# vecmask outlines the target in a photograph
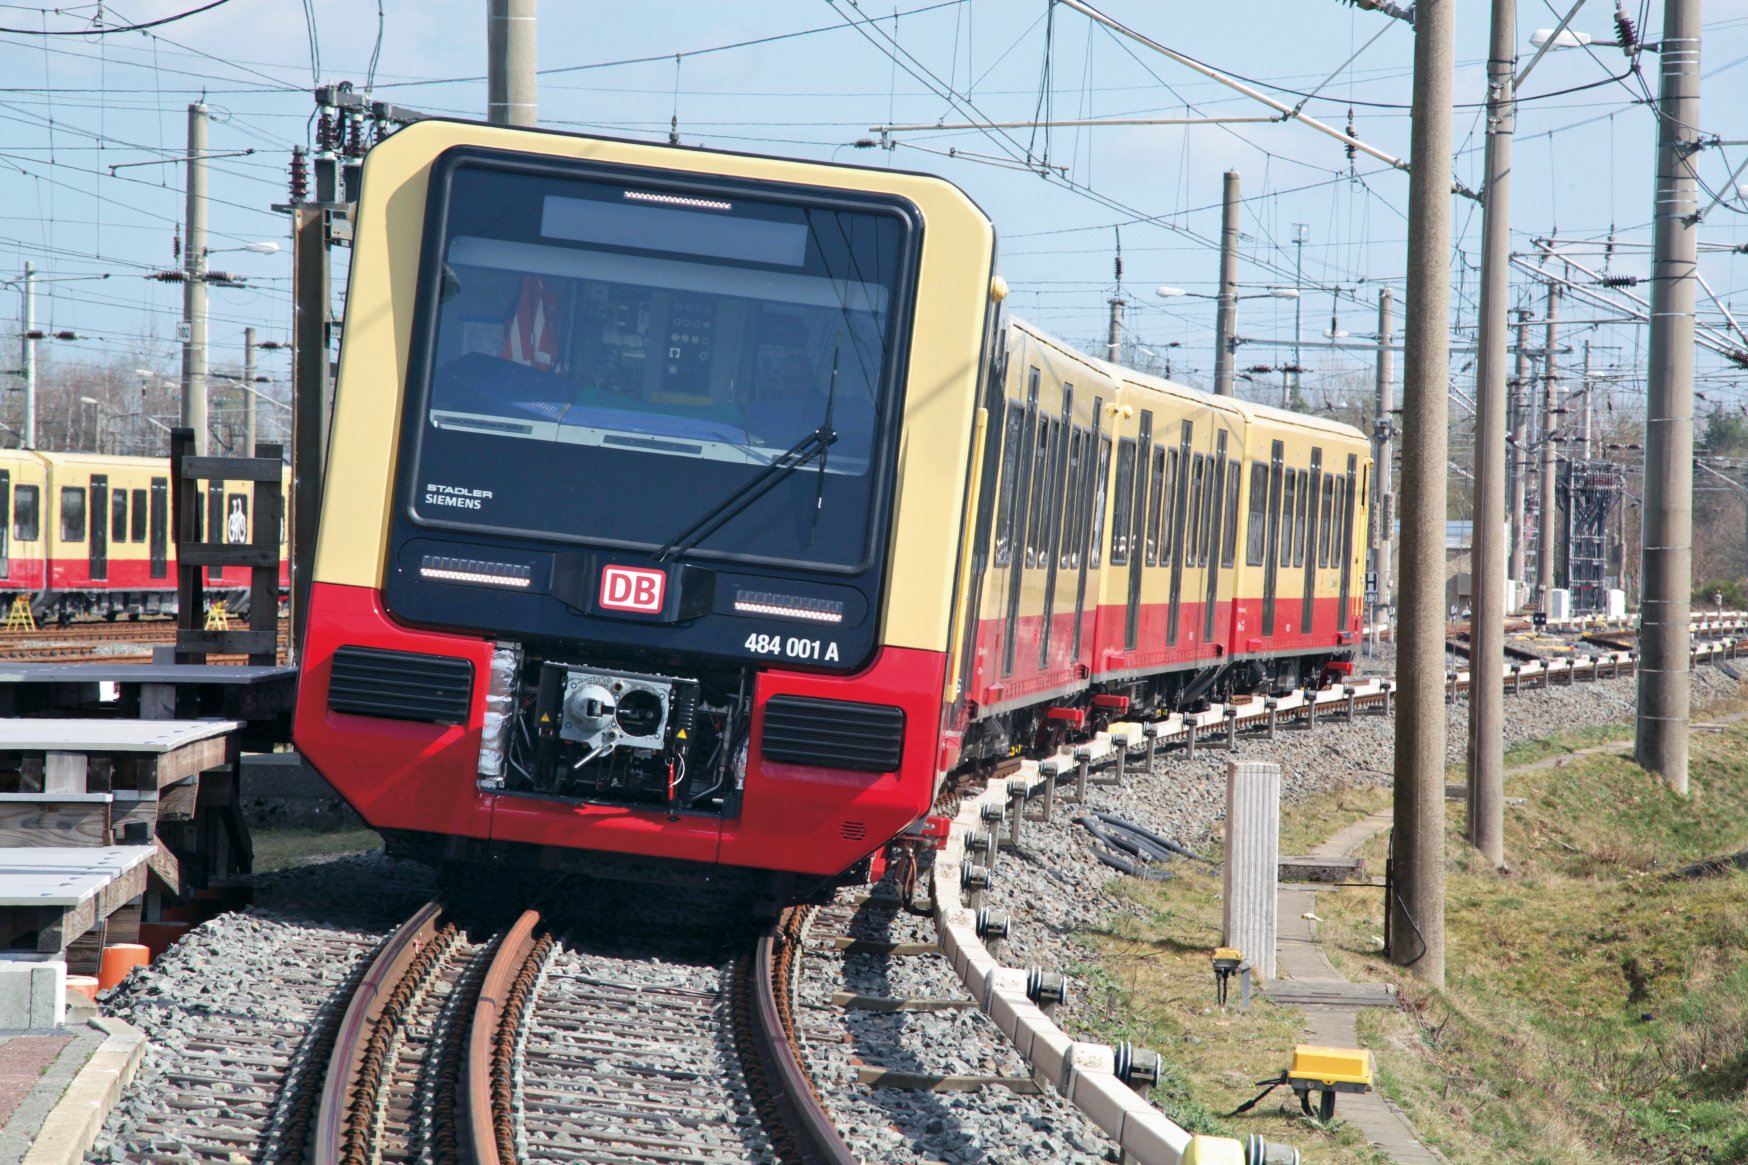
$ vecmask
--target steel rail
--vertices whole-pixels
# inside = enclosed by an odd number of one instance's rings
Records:
[[[778,992],[788,999],[787,985],[788,961],[780,947],[798,948],[799,936],[782,935],[773,927],[758,939],[752,975],[752,1003],[747,1016],[749,1032],[771,1103],[791,1138],[802,1165],[859,1165],[858,1160],[843,1140],[818,1097],[791,1040],[792,1022],[786,1022]]]
[[[508,1086],[510,1064],[498,1053],[501,1035],[513,1036],[521,1021],[523,1009],[512,1005],[512,996],[532,956],[550,945],[534,935],[541,915],[530,909],[504,934],[480,988],[462,1068],[463,1105],[459,1106],[464,1135],[459,1143],[471,1147],[472,1165],[513,1165],[516,1161],[508,1089],[494,1087],[495,1078]]]
[[[311,1165],[341,1165],[345,1149],[346,1121],[366,1050],[389,995],[430,940],[436,935],[442,906],[432,901],[421,908],[384,943],[352,997],[340,1025],[322,1089],[315,1125],[311,1157]]]

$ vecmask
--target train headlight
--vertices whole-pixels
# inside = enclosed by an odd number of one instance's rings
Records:
[[[494,647],[486,698],[486,709],[477,771],[481,778],[494,782],[501,782],[504,775],[506,749],[515,712],[517,688],[523,653],[521,643],[497,642]]]

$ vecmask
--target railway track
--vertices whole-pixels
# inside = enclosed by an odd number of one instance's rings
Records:
[[[797,968],[799,915],[790,915],[788,931],[772,931],[717,973],[573,951],[531,910],[483,943],[475,943],[434,901],[421,908],[354,968],[341,990],[331,995],[296,1055],[273,1060],[243,1093],[230,1080],[214,1078],[207,1094],[186,1098],[193,1124],[161,1132],[184,1146],[179,1154],[145,1155],[157,1165],[191,1160],[234,1161],[243,1157],[269,1165],[514,1165],[525,1160],[610,1165],[636,1161],[721,1163],[772,1160],[809,1165],[854,1165],[793,1049],[789,989]],[[245,1094],[247,1111],[227,1111]]]

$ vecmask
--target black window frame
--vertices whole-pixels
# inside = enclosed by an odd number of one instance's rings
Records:
[[[1166,473],[1166,449],[1162,443],[1154,442],[1151,446],[1151,467],[1147,501],[1148,509],[1145,525],[1145,565],[1151,567],[1160,564],[1160,524],[1164,481]]]
[[[91,474],[88,481],[89,490],[86,520],[88,529],[88,578],[94,581],[107,581],[109,509],[109,487],[107,474]]]
[[[148,537],[150,490],[134,489],[131,493],[130,542],[136,544],[145,543]]]
[[[60,486],[57,501],[57,516],[60,526],[60,541],[64,543],[86,543],[86,534],[88,507],[87,489],[83,486]],[[77,525],[69,525],[69,511],[74,515]],[[69,505],[69,500],[76,497],[76,505]]]
[[[127,487],[113,487],[110,493],[110,545],[124,544],[128,541],[129,521],[129,492]]]
[[[1265,562],[1267,539],[1267,509],[1269,468],[1266,462],[1253,460],[1250,465],[1249,503],[1246,509],[1246,567],[1262,567]]]
[[[150,483],[149,573],[151,579],[168,579],[169,485],[168,477],[152,477]]]
[[[1112,566],[1125,566],[1130,562],[1129,543],[1133,498],[1137,443],[1133,437],[1121,437],[1118,441],[1116,456],[1116,480],[1114,484],[1110,539],[1107,561]]]
[[[869,504],[862,556],[855,563],[824,563],[691,547],[680,558],[729,569],[764,566],[828,576],[865,576],[885,558],[895,498],[899,436],[905,410],[924,231],[923,213],[910,199],[898,194],[832,188],[637,166],[589,159],[537,156],[477,146],[454,146],[441,152],[429,165],[400,432],[396,441],[396,519],[407,527],[391,536],[397,544],[429,532],[467,537],[527,539],[554,547],[649,551],[651,545],[551,531],[455,522],[419,516],[414,508],[423,471],[421,464],[423,420],[430,408],[445,266],[442,255],[453,181],[461,169],[476,169],[536,178],[607,183],[681,197],[772,202],[813,209],[889,216],[900,224],[899,261],[892,286],[888,356],[880,375],[878,418],[870,461]]]
[[[43,486],[39,483],[21,483],[13,488],[12,515],[13,539],[17,542],[37,542],[42,538],[42,496]],[[30,523],[27,528],[24,524],[26,514]]]
[[[1014,497],[1019,466],[1018,458],[1024,426],[1025,412],[1020,402],[1010,400],[1006,403],[997,509],[995,525],[996,537],[992,560],[993,567],[1008,567],[1012,556],[1015,516]]]

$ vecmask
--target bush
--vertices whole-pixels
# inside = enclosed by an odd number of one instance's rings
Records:
[[[1715,605],[1714,595],[1721,594],[1725,609],[1738,610],[1748,609],[1748,590],[1743,579],[1713,579],[1696,586],[1692,598],[1695,608],[1710,609]]]

